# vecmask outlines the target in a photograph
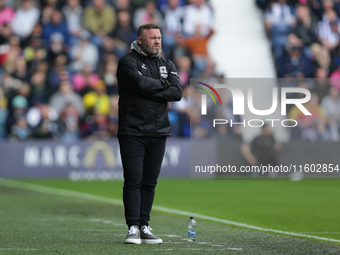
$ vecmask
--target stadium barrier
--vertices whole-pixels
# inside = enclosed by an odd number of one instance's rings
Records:
[[[16,143],[0,143],[0,177],[9,178],[48,178],[52,177],[63,178],[69,177],[73,181],[82,180],[115,180],[123,178],[122,163],[121,163],[118,140],[113,139],[106,141],[100,141],[90,142],[82,141],[75,143],[63,143],[51,141],[31,141]],[[189,161],[190,155],[189,140],[172,139],[168,139],[161,175],[164,177],[179,176],[189,176]]]
[[[123,178],[122,166],[120,158],[118,139],[114,139],[106,141],[80,141],[76,143],[63,143],[52,141],[39,141],[35,140],[17,143],[4,142],[0,144],[0,177],[7,178],[69,178],[74,181],[85,180],[119,180]],[[227,141],[209,139],[194,141],[186,139],[168,138],[166,150],[161,173],[161,177],[196,177],[200,178],[231,177],[272,177],[268,174],[256,175],[248,172],[222,173],[190,175],[190,168],[192,172],[196,165],[201,166],[207,165],[233,166],[237,169],[247,164],[240,152],[241,141]],[[322,165],[317,173],[318,164],[327,165],[333,164],[333,168],[340,166],[340,162],[337,153],[340,149],[340,143],[314,143],[297,141],[284,144],[278,155],[280,165],[291,167],[291,173],[295,164],[297,171],[302,166],[304,177],[319,178],[331,178],[340,176],[340,171],[323,171]],[[289,173],[280,173],[276,177],[289,177]],[[305,171],[305,164],[309,171]]]

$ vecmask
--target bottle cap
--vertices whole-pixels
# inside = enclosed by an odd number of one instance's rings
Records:
[[[194,219],[193,215],[192,217],[191,215],[190,219]]]

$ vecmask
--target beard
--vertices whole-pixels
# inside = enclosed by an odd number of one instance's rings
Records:
[[[149,56],[153,56],[161,53],[162,49],[162,47],[163,46],[159,45],[159,48],[160,49],[156,50],[152,48],[148,48],[144,41],[143,41],[141,46],[143,51]]]

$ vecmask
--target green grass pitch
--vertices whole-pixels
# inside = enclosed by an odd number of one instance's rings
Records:
[[[186,239],[186,230],[188,217],[153,212],[150,224],[156,235],[160,235],[165,243],[161,245],[123,245],[123,240],[127,232],[127,228],[124,223],[123,210],[121,206],[74,198],[40,193],[3,186],[0,181],[0,254],[205,254],[209,253],[214,254],[340,254],[340,243],[306,239],[255,231],[197,219],[197,243],[189,243]],[[260,227],[340,240],[340,179],[307,179],[297,182],[281,179],[272,180],[264,179],[227,179],[209,180],[187,179],[160,179],[157,187],[154,205],[166,207],[248,224]],[[109,198],[121,199],[123,182],[119,181],[101,182],[72,182],[68,180],[25,180],[25,182],[61,189],[81,192]]]

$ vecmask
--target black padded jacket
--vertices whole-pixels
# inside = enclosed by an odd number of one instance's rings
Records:
[[[117,71],[117,76],[119,92],[119,111],[118,136],[126,135],[148,137],[162,137],[171,135],[171,127],[168,115],[168,102],[173,101],[179,101],[182,96],[182,86],[175,66],[172,61],[163,58],[159,56],[151,57],[146,56],[142,52],[132,49],[132,51],[119,60]]]

